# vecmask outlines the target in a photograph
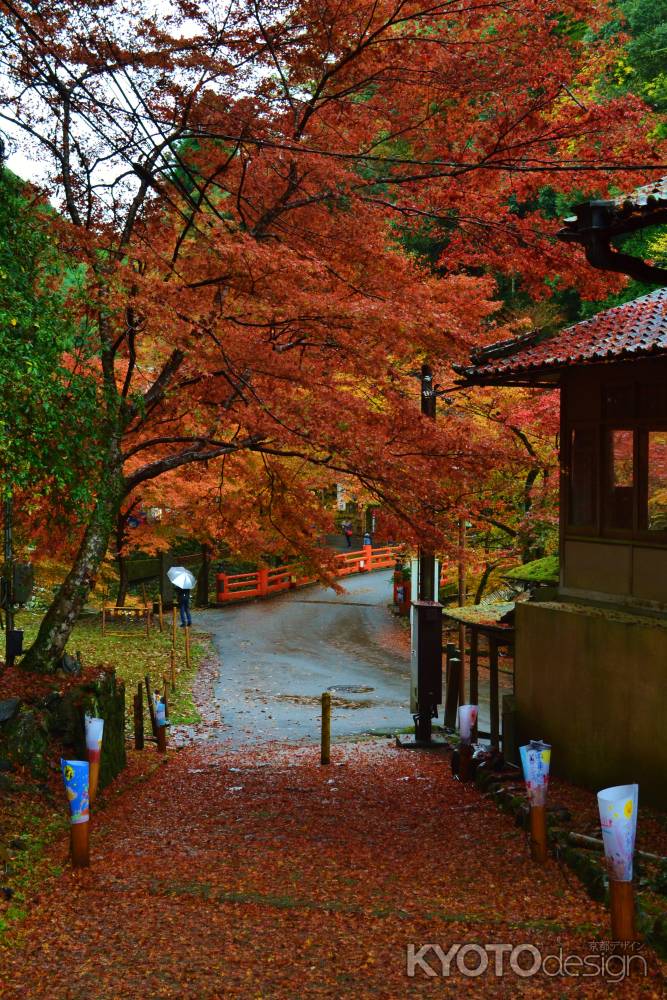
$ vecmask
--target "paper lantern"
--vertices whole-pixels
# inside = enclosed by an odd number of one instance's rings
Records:
[[[637,820],[638,804],[638,784],[630,784],[607,788],[598,792],[598,804],[605,855],[611,878],[623,882],[631,882],[633,874],[633,859]]]
[[[529,744],[520,747],[520,754],[528,798],[531,805],[538,806],[545,806],[548,785],[551,751],[551,746],[540,740],[531,740]]]
[[[466,741],[470,740],[473,729],[477,721],[478,715],[478,705],[461,705],[459,708],[459,730],[461,738]]]

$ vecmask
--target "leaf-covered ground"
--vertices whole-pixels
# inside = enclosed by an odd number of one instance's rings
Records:
[[[330,767],[320,767],[316,748],[274,746],[234,753],[222,748],[194,746],[174,753],[150,775],[153,750],[134,757],[130,767],[147,777],[118,794],[110,790],[92,822],[92,869],[53,875],[37,899],[27,900],[28,917],[11,928],[0,945],[0,994],[3,998],[128,1000],[164,997],[194,1000],[221,998],[377,997],[400,1000],[412,996],[547,997],[663,996],[656,958],[650,957],[651,977],[613,986],[597,978],[520,977],[509,969],[498,979],[490,971],[476,978],[429,976],[419,969],[413,979],[406,975],[406,946],[438,943],[446,953],[454,943],[534,945],[545,954],[594,954],[609,930],[606,910],[589,899],[575,878],[552,860],[542,869],[529,862],[525,835],[474,788],[460,785],[451,777],[448,758],[401,750],[377,741],[336,746]],[[54,862],[64,862],[66,839],[54,847]],[[441,966],[431,952],[428,964],[439,973]]]

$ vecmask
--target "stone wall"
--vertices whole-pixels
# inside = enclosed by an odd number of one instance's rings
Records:
[[[515,694],[519,732],[523,739],[541,737],[553,745],[552,766],[554,773],[596,790],[606,786],[636,782],[640,785],[640,800],[667,810],[667,741],[664,728],[667,715],[667,619],[633,615],[606,608],[562,602],[516,604]]]
[[[60,754],[78,759],[86,759],[84,717],[86,713],[104,718],[105,724],[100,773],[100,787],[105,787],[126,764],[125,737],[125,695],[124,684],[117,681],[114,670],[102,669],[91,679],[85,679],[61,692],[56,690],[33,702],[10,699],[0,702],[0,764],[7,769],[16,764],[26,766],[36,779],[47,777],[50,756]]]

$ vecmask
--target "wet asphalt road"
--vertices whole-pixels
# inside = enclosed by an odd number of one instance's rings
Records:
[[[320,731],[320,696],[324,690],[333,689],[332,734],[334,738],[373,730],[405,727],[413,722],[409,711],[409,646],[402,627],[386,609],[391,599],[391,570],[346,579],[346,593],[338,596],[330,589],[311,587],[281,597],[198,614],[195,625],[210,632],[222,665],[215,691],[222,723],[219,737],[235,746],[271,740],[318,740]],[[356,692],[343,689],[356,687],[369,689]]]

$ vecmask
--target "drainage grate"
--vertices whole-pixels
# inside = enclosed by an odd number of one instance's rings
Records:
[[[341,693],[350,694],[357,693],[361,694],[371,692],[375,689],[373,687],[357,685],[335,685],[328,688],[327,690],[336,693]]]

